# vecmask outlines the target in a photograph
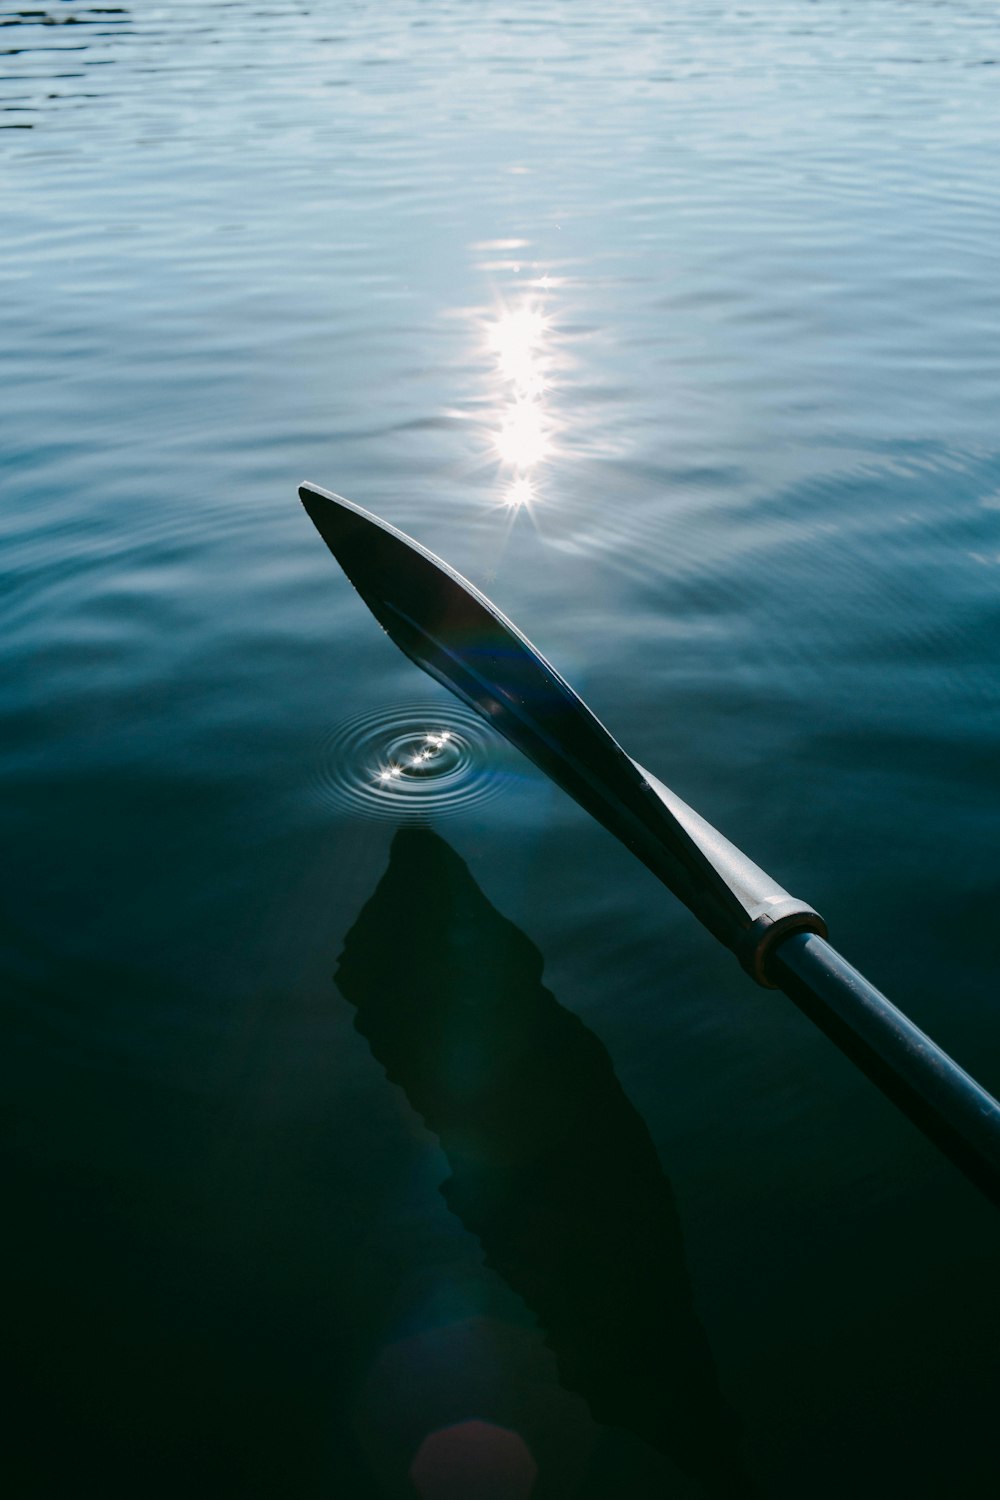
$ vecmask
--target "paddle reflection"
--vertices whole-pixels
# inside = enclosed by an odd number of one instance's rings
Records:
[[[396,833],[387,871],[346,939],[336,980],[375,1056],[441,1142],[452,1172],[441,1188],[450,1208],[480,1241],[489,1263],[532,1309],[548,1338],[564,1385],[584,1397],[597,1421],[629,1429],[716,1493],[749,1493],[737,1453],[737,1424],[720,1393],[707,1339],[694,1311],[675,1201],[644,1123],[624,1095],[602,1043],[542,985],[542,955],[530,940],[491,906],[462,861],[440,837],[423,828],[408,828]]]

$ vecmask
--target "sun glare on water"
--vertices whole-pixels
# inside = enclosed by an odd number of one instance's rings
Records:
[[[536,494],[529,474],[551,453],[551,435],[543,398],[546,390],[545,317],[537,306],[526,303],[519,307],[503,311],[487,328],[488,346],[495,356],[503,393],[502,402],[493,436],[495,451],[503,467],[512,473],[503,498],[505,505],[513,511],[530,505]]]
[[[544,381],[540,365],[540,357],[545,325],[543,316],[539,310],[529,305],[518,309],[504,312],[489,328],[489,344],[496,354],[501,375],[514,386],[518,399],[537,399],[544,389]]]
[[[508,509],[515,510],[530,505],[534,498],[534,491],[531,482],[527,477],[519,476],[509,485],[504,498],[504,502]]]
[[[496,437],[497,450],[503,462],[511,466],[521,474],[531,469],[545,457],[548,445],[544,422],[544,415],[538,403],[533,401],[517,401],[507,414]]]

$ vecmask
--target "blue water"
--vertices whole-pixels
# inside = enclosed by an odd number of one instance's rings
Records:
[[[0,723],[7,1291],[17,1493],[590,1497],[705,1494],[977,1496],[996,1487],[997,1214],[782,996],[754,989],[732,960],[619,844],[393,650],[319,541],[294,494],[304,477],[343,493],[417,537],[485,589],[546,653],[632,754],[827,917],[835,944],[991,1090],[1000,1091],[997,961],[1000,582],[1000,16],[972,0],[776,0],[772,3],[304,3],[24,7],[0,2]],[[397,754],[449,732],[462,753],[403,788],[377,779]],[[554,1169],[543,1192],[530,1165],[552,1130]]]

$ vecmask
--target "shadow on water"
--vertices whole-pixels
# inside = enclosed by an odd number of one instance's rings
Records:
[[[479,1240],[489,1263],[532,1309],[547,1337],[565,1386],[583,1396],[597,1422],[628,1429],[691,1475],[711,1494],[749,1494],[753,1489],[739,1462],[737,1422],[721,1395],[706,1335],[695,1314],[676,1205],[647,1128],[624,1094],[603,1044],[542,985],[542,954],[522,932],[493,908],[449,844],[425,828],[405,828],[396,833],[387,870],[347,937],[335,978],[376,1058],[443,1145],[452,1173],[441,1189],[450,1208]]]

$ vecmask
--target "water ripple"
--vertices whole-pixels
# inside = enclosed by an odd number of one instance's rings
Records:
[[[329,733],[322,742],[313,776],[313,788],[322,801],[376,818],[423,818],[449,814],[495,796],[503,785],[500,776],[489,768],[490,753],[495,741],[488,728],[475,715],[456,704],[419,702],[385,707],[345,721]]]

